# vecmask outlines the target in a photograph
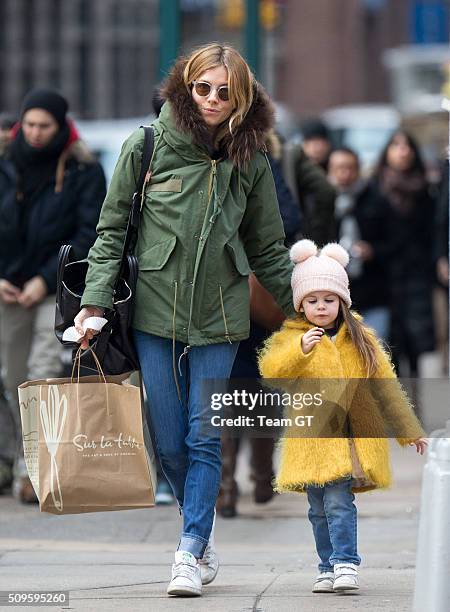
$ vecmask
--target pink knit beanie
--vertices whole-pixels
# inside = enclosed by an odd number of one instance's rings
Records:
[[[315,291],[329,291],[336,294],[342,298],[348,307],[352,305],[349,289],[349,280],[345,268],[349,261],[349,256],[346,250],[337,243],[330,243],[323,247],[317,257],[318,248],[314,242],[305,238],[295,243],[290,249],[290,258],[296,264],[293,271],[291,282],[293,293],[294,308],[298,312],[305,296]]]

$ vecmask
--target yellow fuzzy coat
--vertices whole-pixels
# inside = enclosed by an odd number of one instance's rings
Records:
[[[391,482],[388,441],[386,431],[392,432],[402,446],[425,435],[403,389],[397,379],[387,355],[372,332],[368,331],[376,349],[378,367],[373,380],[365,381],[365,370],[360,356],[351,340],[344,322],[333,340],[325,335],[307,356],[301,350],[301,339],[304,333],[313,326],[301,317],[287,320],[279,331],[273,334],[266,342],[259,355],[258,363],[262,377],[268,379],[291,379],[289,383],[276,383],[277,388],[292,389],[292,379],[332,379],[346,385],[348,390],[340,397],[346,416],[346,426],[350,427],[353,437],[283,437],[281,441],[281,461],[276,480],[276,490],[283,492],[295,491],[300,492],[308,485],[321,485],[350,475],[354,475],[353,488],[355,492],[387,487]],[[357,437],[357,431],[364,432],[364,437]]]

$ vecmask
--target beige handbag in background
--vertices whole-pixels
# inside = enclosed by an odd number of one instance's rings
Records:
[[[99,367],[99,376],[80,377],[78,357],[78,376],[74,382],[74,371],[71,379],[50,379],[25,382],[18,388],[25,460],[30,478],[38,498],[41,511],[56,514],[69,514],[143,508],[155,505],[156,476],[155,459],[145,416],[141,388],[128,383],[129,374],[105,377]]]

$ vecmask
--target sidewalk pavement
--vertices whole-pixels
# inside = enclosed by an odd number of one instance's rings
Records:
[[[414,448],[401,449],[396,444],[392,447],[395,484],[390,491],[366,493],[356,497],[359,513],[359,546],[362,563],[360,574],[361,589],[356,595],[312,594],[311,588],[316,572],[316,556],[305,496],[296,494],[279,495],[269,504],[258,506],[252,502],[245,455],[240,457],[239,480],[242,492],[237,519],[217,519],[216,540],[222,566],[215,581],[204,588],[204,596],[193,599],[169,598],[165,593],[181,524],[176,507],[160,507],[146,510],[63,516],[40,514],[36,506],[21,506],[8,496],[0,496],[0,591],[22,590],[37,591],[70,590],[70,610],[77,612],[171,611],[216,612],[322,612],[331,604],[334,612],[356,610],[400,612],[411,610],[414,584],[414,568],[420,498],[420,481],[425,458],[417,455]],[[63,610],[60,606],[46,607],[40,610]],[[29,610],[20,606],[2,609]]]

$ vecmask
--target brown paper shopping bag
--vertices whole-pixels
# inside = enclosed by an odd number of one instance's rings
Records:
[[[50,379],[25,382],[18,388],[25,459],[30,478],[39,500],[41,511],[57,514],[67,514],[143,508],[155,505],[154,496],[156,485],[155,459],[144,413],[140,388],[126,382],[129,375],[80,377],[76,379]]]

